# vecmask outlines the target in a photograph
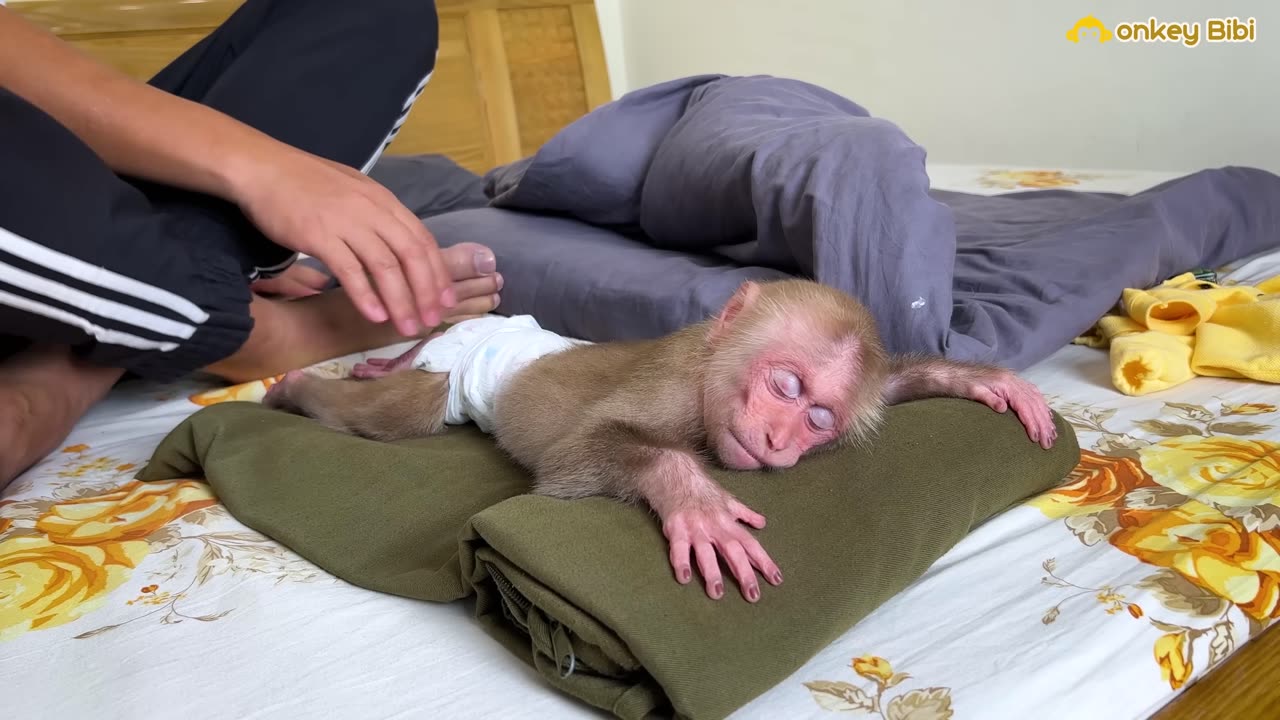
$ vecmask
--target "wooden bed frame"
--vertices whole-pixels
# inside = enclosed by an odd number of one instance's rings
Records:
[[[525,157],[570,122],[612,98],[603,47],[593,0],[436,0],[440,21],[440,43],[435,72],[388,152],[394,154],[440,153],[477,173]],[[49,29],[91,55],[143,80],[149,77],[220,24],[243,2],[238,0],[9,0],[8,7]]]
[[[439,153],[478,173],[530,154],[561,128],[611,98],[604,53],[593,0],[436,0],[440,18],[440,47],[435,74],[388,152],[394,154]],[[243,0],[9,0],[9,7],[44,26],[90,54],[139,78],[146,79],[221,23]],[[1154,716],[1154,720],[1258,718],[1267,716],[1267,708],[1280,707],[1280,632],[1273,629],[1240,650],[1210,676],[1198,682]]]

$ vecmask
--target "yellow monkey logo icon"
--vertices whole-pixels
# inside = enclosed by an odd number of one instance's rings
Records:
[[[1096,39],[1099,43],[1104,43],[1112,39],[1113,33],[1104,26],[1102,22],[1090,14],[1078,20],[1066,34],[1067,39],[1074,43],[1078,43],[1082,40]]]

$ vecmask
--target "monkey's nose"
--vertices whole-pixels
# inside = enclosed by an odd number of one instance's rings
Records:
[[[766,442],[769,449],[774,452],[785,450],[790,446],[790,433],[783,428],[773,426],[766,428]]]

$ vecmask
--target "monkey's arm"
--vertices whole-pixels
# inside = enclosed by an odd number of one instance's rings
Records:
[[[546,453],[537,470],[536,492],[564,498],[607,495],[626,501],[646,503],[661,519],[663,532],[669,543],[669,560],[678,582],[686,585],[692,578],[690,555],[692,551],[710,597],[717,600],[725,594],[716,551],[722,554],[748,602],[758,601],[760,593],[756,569],[774,586],[781,582],[781,572],[744,524],[763,529],[766,518],[744,506],[710,477],[696,456],[684,449],[664,446],[637,429],[615,421],[603,422],[566,438]]]
[[[1056,429],[1050,408],[1038,389],[1009,370],[996,367],[923,356],[903,355],[893,358],[884,393],[885,402],[890,405],[932,397],[958,397],[983,403],[1001,414],[1011,407],[1026,429],[1030,439],[1048,450],[1056,439]]]

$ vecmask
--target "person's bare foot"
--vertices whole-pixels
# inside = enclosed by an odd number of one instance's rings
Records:
[[[0,362],[0,448],[0,489],[58,447],[83,415],[106,394],[123,374],[123,369],[97,367],[86,363],[73,356],[68,347],[33,347]]]
[[[442,249],[441,253],[454,284],[454,288],[458,301],[457,306],[446,313],[443,322],[456,323],[463,319],[481,316],[494,310],[500,302],[500,293],[505,279],[496,270],[496,260],[491,249],[476,243],[462,243]],[[429,332],[434,328],[425,328]]]
[[[245,382],[273,376],[330,359],[389,345],[405,340],[390,322],[378,324],[368,322],[352,304],[342,288],[294,300],[272,300],[257,296],[252,299],[251,312],[256,324],[248,340],[234,355],[204,368],[210,373],[232,382]],[[474,243],[464,243],[441,250],[453,280],[458,303],[443,320],[452,323],[491,312],[499,305],[503,278],[496,271],[494,257],[489,249]],[[418,338],[427,337],[435,328],[424,328]]]

